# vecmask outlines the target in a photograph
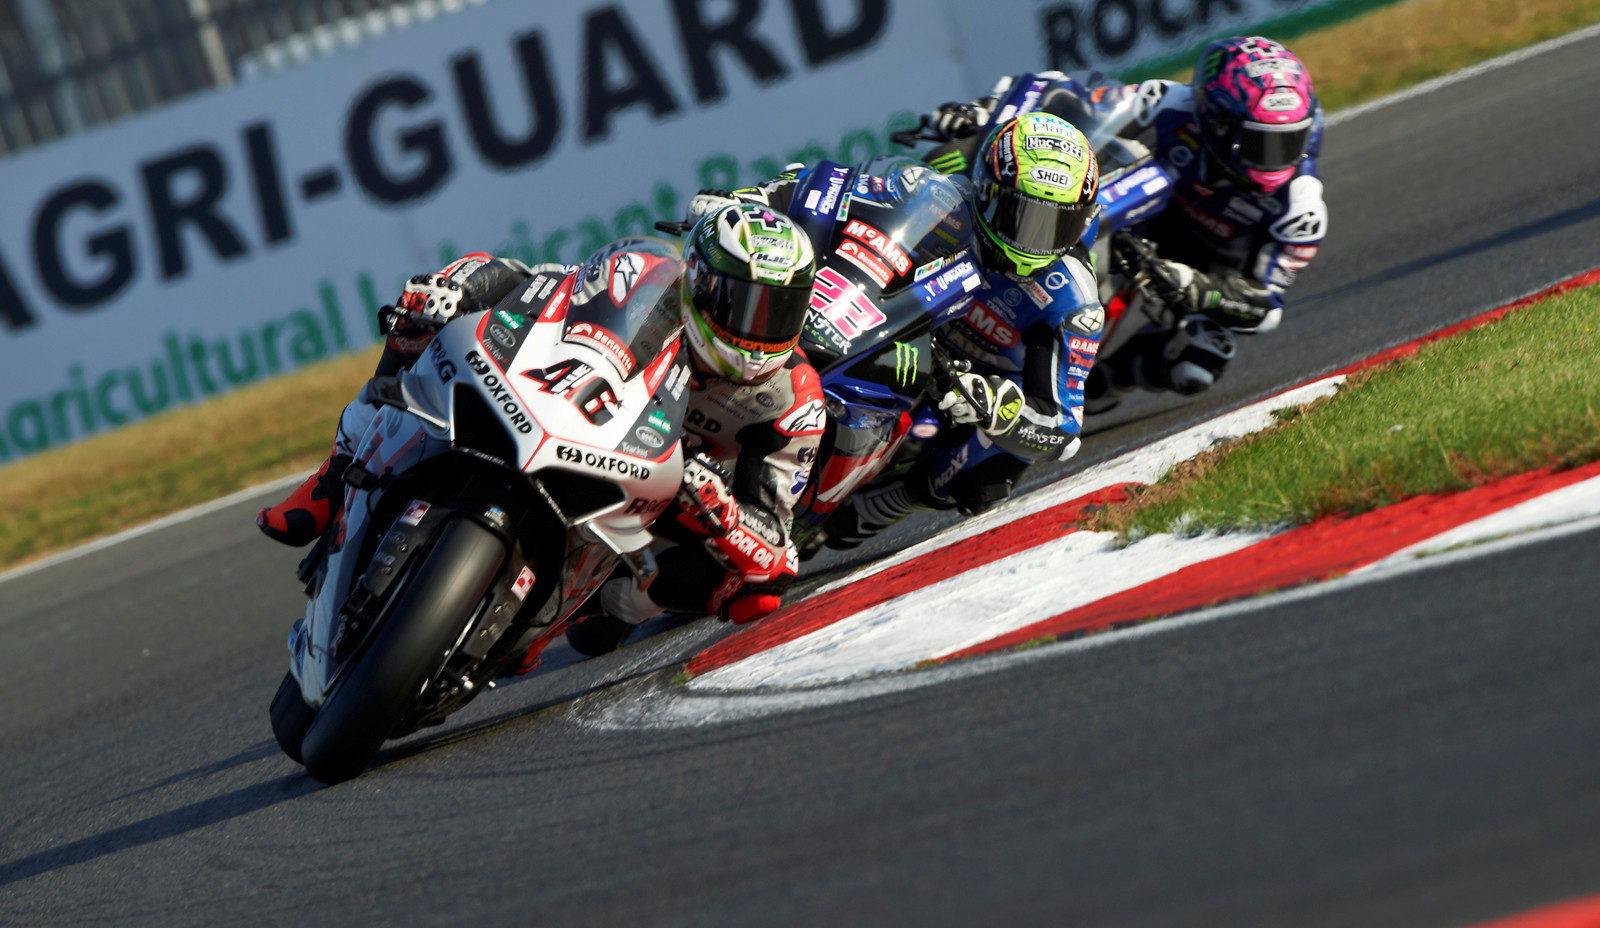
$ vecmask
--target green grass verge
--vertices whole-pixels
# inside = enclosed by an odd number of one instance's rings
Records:
[[[279,477],[312,471],[328,454],[338,415],[375,366],[376,350],[332,360],[286,377],[246,388],[199,406],[170,411],[134,426],[95,437],[0,468],[0,565],[12,565]]]
[[[370,351],[242,390],[206,405],[173,411],[144,423],[0,467],[0,567],[10,566],[286,474],[309,472],[325,456],[337,415],[371,370],[373,355]],[[1333,110],[1600,21],[1600,0],[1417,0],[1370,10],[1370,0],[1351,0],[1278,22],[1267,32],[1290,41],[1311,67],[1324,105]]]
[[[1341,0],[1266,23],[1260,32],[1285,42],[1306,62],[1325,110],[1331,112],[1584,27],[1600,21],[1600,0],[1413,0],[1394,4],[1383,0]],[[1146,63],[1122,76],[1129,80],[1163,77],[1187,81],[1192,73],[1196,54],[1214,35],[1182,53]]]
[[[1416,355],[1356,375],[1334,396],[1285,413],[1280,424],[1206,453],[1178,467],[1125,502],[1099,510],[1089,522],[1094,529],[1117,531],[1126,540],[1157,532],[1224,531],[1302,523],[1333,514],[1363,512],[1418,494],[1457,490],[1542,467],[1568,468],[1600,459],[1600,305],[1600,286],[1568,292],[1512,313],[1500,321],[1423,347]]]

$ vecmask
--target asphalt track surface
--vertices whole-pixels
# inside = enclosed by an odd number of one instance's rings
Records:
[[[706,621],[666,632],[597,662],[570,663],[486,695],[443,728],[390,745],[361,780],[323,789],[276,751],[264,711],[286,664],[282,638],[303,604],[291,575],[298,554],[263,541],[249,523],[254,501],[0,583],[0,925],[697,924],[1458,926],[1600,889],[1600,631],[1595,630],[1600,533],[1591,532],[1091,649],[1060,649],[935,686],[758,719],[680,728],[598,728],[584,721],[618,695],[612,681],[649,675],[726,631]],[[1249,345],[1219,389],[1188,405],[1136,400],[1095,423],[1084,459],[1093,461],[1600,264],[1600,94],[1600,40],[1589,40],[1336,126],[1323,152],[1333,235],[1298,288],[1284,329]],[[938,523],[925,518],[884,543],[900,546]]]

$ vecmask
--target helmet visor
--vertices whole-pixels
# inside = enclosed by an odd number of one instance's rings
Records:
[[[1237,137],[1237,155],[1239,163],[1246,167],[1266,171],[1282,170],[1296,165],[1304,158],[1311,133],[1313,120],[1309,118],[1289,125],[1269,125],[1251,121],[1242,122]]]
[[[1021,252],[1036,255],[1058,255],[1063,253],[1083,236],[1096,212],[1096,205],[1093,201],[1065,204],[1045,200],[1002,185],[990,184],[987,197],[981,191],[976,206],[987,230],[1003,243]]]
[[[796,287],[754,282],[715,272],[700,261],[690,261],[688,269],[691,300],[717,337],[744,351],[775,353],[791,350],[797,342],[807,314],[811,290],[809,286]]]

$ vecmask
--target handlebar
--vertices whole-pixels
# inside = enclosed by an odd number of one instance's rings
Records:
[[[1123,229],[1113,235],[1110,246],[1109,261],[1112,274],[1127,281],[1128,286],[1143,297],[1144,314],[1159,324],[1171,326],[1184,311],[1181,306],[1187,301],[1186,293],[1170,275],[1164,262],[1158,257],[1156,244]]]
[[[905,147],[912,147],[919,141],[942,142],[946,140],[940,136],[926,132],[930,127],[930,117],[926,113],[919,117],[918,125],[913,128],[896,131],[890,135],[890,139],[893,143]]]
[[[408,327],[413,331],[434,332],[442,328],[448,322],[434,315],[419,312],[395,305],[382,305],[378,311],[378,323],[380,332],[385,335],[393,334],[400,325]]]

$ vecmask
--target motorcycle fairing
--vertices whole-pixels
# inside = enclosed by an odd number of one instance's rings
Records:
[[[688,367],[677,330],[663,333],[659,351],[625,380],[601,345],[564,339],[571,318],[551,305],[569,304],[573,273],[533,317],[498,309],[460,318],[441,329],[424,355],[387,390],[374,397],[383,404],[359,442],[352,470],[360,486],[348,486],[321,569],[309,580],[307,616],[290,632],[291,668],[308,706],[320,706],[343,667],[339,651],[346,615],[361,615],[360,565],[398,577],[422,546],[409,540],[406,558],[385,548],[380,538],[372,554],[395,559],[390,565],[360,555],[373,531],[392,529],[370,523],[391,480],[444,455],[464,455],[525,473],[567,527],[561,577],[536,577],[515,539],[489,600],[472,623],[488,644],[500,639],[532,583],[560,584],[559,615],[540,615],[540,624],[570,615],[605,577],[618,557],[644,561],[651,521],[672,500],[681,478],[681,446],[677,440],[687,402]],[[497,507],[466,513],[446,501],[420,501],[404,511],[418,512],[416,529],[429,531],[453,514],[474,518],[507,537],[507,514]],[[583,511],[564,512],[557,498],[576,499],[570,483],[588,478],[588,486],[618,486],[613,500]],[[544,390],[517,371],[563,364],[584,369],[567,390]],[[660,448],[643,455],[625,446],[644,447],[636,430],[647,428],[662,436]],[[490,452],[461,444],[467,434],[497,440]],[[584,396],[601,400],[584,409]],[[582,389],[591,382],[605,394]],[[480,420],[493,416],[492,429]]]

